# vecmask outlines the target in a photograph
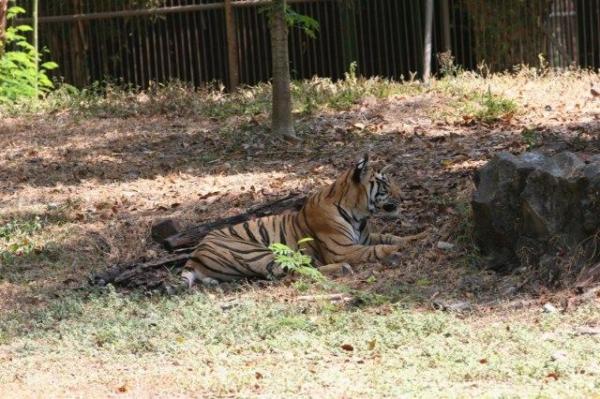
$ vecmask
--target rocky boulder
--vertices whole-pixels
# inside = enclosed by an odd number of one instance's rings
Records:
[[[496,270],[510,271],[517,267],[526,266],[550,268],[553,280],[567,272],[574,274],[581,273],[588,263],[596,261],[596,235],[600,230],[600,155],[584,160],[570,152],[562,152],[552,156],[537,152],[530,152],[517,156],[507,152],[498,154],[475,174],[476,189],[472,198],[474,237],[483,254],[490,256],[490,266]]]

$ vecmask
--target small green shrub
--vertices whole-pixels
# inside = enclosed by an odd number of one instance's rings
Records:
[[[474,115],[476,119],[486,123],[492,123],[511,116],[517,111],[517,104],[512,100],[498,95],[494,95],[490,91],[479,99],[479,108]]]
[[[12,220],[0,226],[0,263],[6,265],[14,263],[15,257],[28,255],[35,250],[35,246],[31,239],[35,233],[42,229],[42,220],[37,216],[30,220]]]
[[[445,51],[447,52],[442,52],[437,54],[437,58],[439,66],[439,74],[443,77],[456,77],[463,71],[460,65],[455,64],[455,58],[450,51]]]
[[[528,128],[524,128],[521,133],[522,138],[526,146],[528,151],[534,148],[539,146],[543,141],[540,133],[533,129]]]
[[[36,65],[41,57],[39,53],[27,40],[25,33],[32,31],[31,27],[27,25],[8,26],[5,33],[5,49],[14,49],[4,52],[0,57],[0,103],[11,103],[22,98],[34,98],[53,89],[53,84],[46,74],[47,71],[57,68],[57,64],[53,62],[46,62],[41,64],[39,70]],[[15,6],[8,9],[6,18],[10,21],[20,14],[26,12],[23,8]]]
[[[320,27],[318,21],[306,15],[300,14],[296,12],[290,7],[286,5],[286,20],[289,26],[293,27],[297,27],[303,31],[307,36],[313,39],[316,38],[316,34],[319,30]]]
[[[295,251],[286,245],[281,243],[275,243],[268,246],[275,256],[275,261],[285,270],[295,272],[312,280],[317,282],[321,282],[325,280],[324,276],[315,268],[312,265],[312,261],[311,257],[302,253],[302,249]],[[311,238],[305,238],[297,242],[299,246],[302,244],[314,240]]]

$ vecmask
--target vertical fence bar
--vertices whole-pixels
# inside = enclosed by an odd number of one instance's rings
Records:
[[[33,11],[32,9],[33,17],[33,45],[36,54],[35,59],[35,66],[36,74],[39,70],[39,25],[38,21],[39,11],[39,0],[33,0]],[[36,77],[35,84],[36,95],[38,91],[38,80]]]
[[[458,28],[458,24],[456,18],[456,8],[461,5],[457,5],[456,0],[447,0],[450,2],[449,6],[450,16],[450,20],[451,46],[453,54],[458,65],[464,65],[464,58],[460,60],[457,50],[458,47],[457,42],[457,38],[459,35]]]
[[[364,5],[365,10],[362,14],[364,23],[362,32],[363,56],[361,60],[363,64],[362,71],[369,76],[373,73],[375,61],[375,50],[376,52],[372,31],[373,31],[372,24],[372,8],[369,3],[373,0],[367,0]],[[363,45],[368,42],[368,47]]]
[[[192,86],[196,86],[196,73],[197,67],[194,61],[193,36],[191,32],[190,12],[186,12],[184,15],[185,26],[187,51],[188,51],[187,58],[187,62],[189,66],[189,78],[188,82],[191,82]]]
[[[189,18],[190,12],[185,12],[183,16],[185,31],[185,39],[187,51],[187,58],[186,56],[188,67],[189,73],[188,82],[191,82],[193,86],[195,83],[195,66],[193,60],[194,60],[193,51],[193,46],[192,39],[190,31],[190,26],[191,26]]]
[[[69,48],[66,44],[71,42],[68,39],[69,32],[68,29],[67,24],[61,24],[61,52],[63,55],[63,61],[64,65],[63,70],[65,74],[65,80],[71,84],[75,84],[73,77],[73,65],[70,58],[70,53],[66,50]],[[62,2],[60,2],[58,8],[59,8],[58,12],[62,14],[64,13],[64,6]]]
[[[421,70],[417,69],[417,75],[422,74],[422,67],[424,44],[424,34],[425,30],[424,21],[425,16],[424,13],[424,9],[425,5],[423,1],[419,1],[415,3],[415,27],[416,25],[415,32],[413,38],[416,42],[417,46],[415,49],[416,55],[417,53],[415,62],[418,62],[417,67],[421,66]]]
[[[136,17],[135,19],[136,23],[136,27],[137,45],[139,60],[139,72],[140,79],[136,84],[141,87],[146,87],[147,81],[147,75],[146,71],[147,63],[145,59],[144,52],[144,44],[142,38],[142,26],[141,21],[142,17]]]
[[[327,58],[327,67],[326,76],[332,76],[334,73],[334,68],[333,66],[335,58],[334,57],[334,53],[335,49],[331,45],[331,37],[328,33],[333,30],[332,24],[333,20],[330,16],[329,10],[331,3],[327,2],[323,2],[323,13],[324,17],[319,19],[326,21],[324,28],[320,36],[317,36],[316,40],[324,40],[325,42]]]
[[[116,18],[107,22],[106,26],[109,26],[111,31],[113,35],[116,35],[115,45],[116,49],[111,53],[113,58],[113,73],[120,77],[121,83],[125,82],[123,66],[123,60],[121,56],[121,51],[122,47],[120,31],[117,22]],[[109,0],[109,10],[114,12],[114,0]]]
[[[195,35],[194,37],[195,41],[195,51],[194,51],[196,58],[196,64],[197,86],[200,86],[203,82],[204,66],[202,63],[201,51],[202,49],[202,43],[200,37],[198,23],[198,12],[190,13],[193,23],[193,27]]]
[[[321,67],[316,71],[316,75],[321,76],[327,76],[327,50],[323,41],[324,40],[313,40],[311,44],[318,46],[321,54],[319,58],[321,61]],[[308,3],[310,7],[309,15],[315,18],[319,18],[320,15],[322,15],[321,10],[324,8],[322,3],[312,3]]]
[[[451,46],[450,23],[450,17],[449,4],[447,3],[451,0],[440,0],[441,5],[440,6],[441,17],[442,31],[442,38],[443,36],[442,44],[442,51],[451,51]]]
[[[596,0],[594,3],[594,7],[596,18],[596,24],[592,26],[592,32],[594,32],[596,36],[596,43],[598,44],[596,48],[596,52],[594,58],[594,62],[592,66],[597,72],[600,67],[600,43],[598,43],[600,40],[600,1]],[[594,31],[593,26],[596,26]]]
[[[389,42],[389,57],[391,57],[391,62],[390,69],[387,76],[392,79],[396,79],[399,75],[398,71],[397,62],[399,55],[398,37],[394,37],[394,31],[393,27],[394,25],[392,17],[392,13],[393,9],[397,7],[397,2],[387,2],[387,9],[385,22],[388,29],[387,30],[386,41]]]
[[[357,57],[355,52],[356,46],[356,17],[355,12],[356,2],[348,2],[338,1],[339,13],[340,40],[342,48],[342,70],[345,71],[349,64],[355,61]]]
[[[264,18],[259,13],[257,9],[245,9],[244,11],[247,21],[245,25],[246,29],[245,31],[249,49],[252,49],[250,55],[251,63],[247,63],[248,67],[252,67],[251,74],[252,75],[251,82],[257,82],[270,79],[269,71],[267,66],[268,56],[267,50],[269,45],[266,41],[264,31],[265,27],[261,23],[261,18]],[[250,34],[250,26],[255,33],[256,34]],[[264,24],[268,24],[268,18],[265,18]]]
[[[381,24],[379,20],[379,6],[383,0],[372,0],[369,9],[370,16],[369,17],[369,29],[368,33],[370,40],[371,50],[370,61],[371,67],[369,75],[374,76],[383,69],[382,64],[382,51],[384,44],[381,38]]]
[[[183,60],[181,73],[180,80],[185,81],[189,81],[191,76],[191,66],[189,62],[185,62],[189,59],[186,56],[186,52],[187,48],[186,44],[185,25],[183,17],[183,13],[177,13],[178,21],[177,31],[179,38],[180,45],[178,58],[179,57]],[[181,7],[181,0],[177,0],[177,5]]]
[[[150,20],[150,30],[149,34],[151,37],[152,44],[152,48],[154,49],[152,58],[153,62],[153,68],[154,70],[153,75],[153,79],[157,82],[161,82],[162,78],[163,69],[161,65],[162,59],[162,49],[158,39],[156,35],[157,26],[159,22],[159,15]]]
[[[426,0],[425,21],[424,45],[423,62],[423,81],[428,82],[430,78],[431,70],[432,46],[432,31],[433,9],[433,0]]]
[[[381,22],[380,28],[384,46],[383,51],[383,62],[385,66],[385,72],[381,71],[379,72],[384,76],[393,76],[391,62],[393,62],[394,54],[390,42],[392,38],[389,33],[389,24],[386,17],[389,13],[390,1],[386,0],[382,4],[380,17],[378,18]]]
[[[367,76],[380,75],[397,78],[415,70],[425,77],[434,71],[433,52],[440,50],[452,50],[457,61],[467,69],[475,69],[477,61],[486,60],[492,70],[507,69],[517,63],[535,63],[538,52],[547,53],[549,62],[561,69],[575,63],[585,67],[599,68],[600,60],[600,2],[596,0],[533,0],[529,2],[516,2],[505,0],[489,0],[485,2],[454,0],[309,0],[291,4],[299,13],[308,15],[320,21],[321,29],[316,39],[308,39],[296,30],[291,33],[291,61],[298,78],[306,78],[312,75],[339,77],[351,61],[358,61],[361,73]],[[45,16],[95,13],[125,9],[121,0],[74,0],[40,3],[40,46],[48,45],[60,65],[60,71],[67,82],[82,86],[93,80],[111,78],[145,87],[149,81],[166,81],[175,77],[199,85],[207,81],[225,78],[230,89],[243,82],[252,83],[267,80],[270,74],[268,35],[264,15],[257,12],[259,6],[253,5],[238,8],[233,0],[224,0],[224,18],[220,9],[171,11],[159,16],[118,16],[61,22],[43,21]],[[169,0],[165,6],[179,6],[217,3],[203,0]],[[503,32],[491,27],[490,18],[495,18],[493,25],[507,27]],[[510,45],[503,51],[495,51],[498,42]],[[20,0],[31,9],[34,3],[30,0]],[[430,15],[430,4],[441,13]]]
[[[460,28],[459,33],[457,39],[458,44],[457,49],[459,49],[464,61],[463,65],[467,68],[472,68],[472,65],[469,65],[471,61],[469,57],[470,53],[467,52],[465,46],[465,40],[467,33],[470,28],[470,18],[474,18],[468,16],[465,9],[466,7],[463,0],[458,0],[460,5],[459,14]],[[474,52],[473,48],[471,54]]]
[[[402,24],[404,28],[403,35],[404,36],[405,70],[409,75],[412,71],[412,64],[411,60],[415,60],[414,55],[413,49],[415,48],[413,41],[411,46],[410,33],[412,31],[409,27],[409,16],[408,1],[410,0],[406,0],[402,2],[402,12],[401,12],[403,20]]]
[[[154,44],[151,45],[150,41],[151,39],[150,33],[149,26],[152,22],[151,20],[152,16],[143,17],[142,30],[143,34],[142,41],[143,45],[145,48],[145,60],[147,73],[146,77],[146,81],[144,83],[144,87],[150,86],[151,82],[156,80],[155,76],[157,71],[154,67],[153,58],[155,52],[150,50],[155,48]]]

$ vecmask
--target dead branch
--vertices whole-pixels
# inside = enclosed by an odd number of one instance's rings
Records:
[[[162,243],[165,249],[172,252],[178,249],[190,248],[194,246],[207,234],[211,231],[219,229],[223,227],[233,225],[247,221],[251,219],[280,213],[292,209],[299,210],[304,203],[306,196],[302,193],[294,193],[287,196],[271,202],[250,208],[244,213],[231,217],[219,219],[215,221],[194,226],[182,232],[166,238]]]
[[[571,308],[581,304],[600,299],[600,284],[599,286],[595,286],[578,295],[568,299],[567,304],[567,308]]]
[[[342,293],[338,293],[334,294],[312,295],[301,296],[297,297],[297,301],[313,302],[325,300],[325,301],[340,302],[346,302],[351,301],[352,297],[346,294]]]
[[[141,287],[150,288],[154,288],[161,285],[169,275],[172,275],[182,268],[186,261],[190,258],[191,254],[174,255],[146,262],[137,262],[132,264],[116,265],[103,272],[93,275],[90,279],[90,284],[103,286],[110,284],[121,287],[128,288],[136,288]]]

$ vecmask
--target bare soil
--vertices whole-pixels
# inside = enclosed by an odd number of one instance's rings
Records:
[[[365,97],[347,111],[324,110],[296,117],[301,143],[293,144],[269,135],[267,114],[218,118],[161,114],[125,118],[85,116],[69,111],[1,119],[0,125],[0,225],[13,220],[28,221],[39,215],[43,228],[30,236],[33,250],[25,255],[17,251],[13,261],[0,267],[0,317],[7,312],[46,307],[53,299],[73,290],[86,289],[88,276],[115,263],[156,257],[164,253],[150,238],[150,224],[161,218],[175,218],[184,226],[236,214],[257,203],[281,197],[293,191],[308,192],[329,182],[367,150],[375,160],[395,164],[394,173],[403,191],[402,214],[398,220],[375,220],[378,229],[403,236],[431,228],[431,235],[400,255],[399,265],[361,265],[355,275],[338,280],[352,288],[389,296],[394,300],[410,298],[418,308],[429,309],[436,300],[463,301],[481,305],[482,312],[489,302],[533,298],[543,303],[550,298],[568,298],[571,291],[553,291],[539,284],[523,285],[522,275],[499,275],[485,270],[485,261],[474,252],[468,230],[468,202],[473,189],[472,172],[498,151],[521,152],[535,147],[550,151],[568,149],[586,156],[600,152],[600,98],[590,89],[600,84],[597,74],[576,72],[539,77],[529,75],[480,77],[473,74],[438,82],[414,95],[395,94],[387,98]],[[503,115],[491,123],[483,123],[468,110],[470,92],[484,95],[489,91],[515,101],[518,111]],[[287,301],[298,295],[289,284],[256,284],[240,288]],[[60,371],[39,374],[39,386],[51,384],[56,375],[77,374],[76,359],[70,359]],[[454,244],[451,250],[438,249],[439,240]],[[98,364],[85,366],[102,368],[107,359],[100,359]],[[169,374],[166,368],[156,378]],[[31,390],[32,397],[42,393]],[[32,358],[33,363],[45,360]]]

